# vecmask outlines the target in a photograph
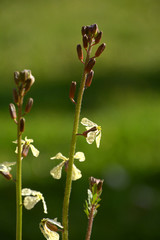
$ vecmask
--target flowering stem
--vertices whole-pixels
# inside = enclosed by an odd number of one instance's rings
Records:
[[[19,102],[18,111],[17,128],[17,136],[18,146],[17,163],[16,180],[16,240],[21,240],[22,238],[22,197],[21,193],[22,189],[22,168],[21,151],[21,146],[22,134],[20,131],[20,121],[22,113],[22,97]]]
[[[67,173],[66,184],[64,197],[63,208],[63,225],[64,229],[63,236],[63,240],[68,240],[68,221],[69,203],[71,191],[72,181],[72,172],[74,160],[74,156],[76,147],[76,135],[78,132],[79,123],[81,108],[84,90],[85,85],[86,75],[85,68],[89,60],[91,52],[91,43],[90,43],[88,48],[85,62],[84,67],[84,71],[83,73],[81,82],[77,99],[77,104],[76,104],[74,121],[73,128],[71,143],[70,150],[69,159],[69,163]]]
[[[84,240],[90,240],[92,230],[94,215],[95,205],[92,205],[92,207],[89,215],[88,226],[86,235],[86,239]]]

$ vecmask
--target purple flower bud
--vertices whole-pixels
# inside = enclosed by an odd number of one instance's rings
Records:
[[[104,50],[106,46],[106,44],[104,43],[100,45],[97,50],[95,54],[95,57],[99,57],[102,53]]]
[[[95,44],[99,43],[102,37],[102,33],[103,34],[101,31],[96,35],[95,40]]]
[[[15,120],[17,118],[15,105],[12,103],[9,104],[9,108],[10,114],[12,119]]]
[[[82,48],[80,44],[78,44],[77,47],[77,51],[78,57],[80,61],[83,61],[83,53]]]
[[[19,99],[18,94],[16,89],[14,87],[13,92],[13,99],[16,104],[18,103]]]
[[[76,103],[74,99],[76,88],[76,82],[74,81],[72,81],[70,88],[69,97],[73,103]]]
[[[88,73],[90,72],[95,64],[96,60],[93,58],[91,58],[85,68],[85,72]]]
[[[25,124],[25,120],[26,119],[22,118],[20,120],[20,132],[24,132]]]
[[[91,87],[89,86],[91,85],[94,74],[94,72],[92,69],[87,75],[85,83],[85,88]]]
[[[88,46],[88,38],[86,34],[83,36],[83,46],[86,50]]]
[[[31,98],[29,98],[25,108],[25,112],[28,113],[29,113],[32,107],[33,103],[33,99]]]

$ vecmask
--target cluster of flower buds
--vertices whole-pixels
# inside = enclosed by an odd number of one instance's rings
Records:
[[[99,203],[101,199],[100,200],[100,196],[102,192],[103,180],[94,178],[95,177],[90,177],[89,180],[89,184],[90,188],[88,190],[88,200],[85,201],[84,210],[84,211],[89,219],[90,217],[94,218],[97,213],[97,210],[100,205]]]
[[[23,99],[25,94],[29,91],[35,80],[35,79],[31,73],[31,71],[29,70],[24,70],[20,72],[17,72],[19,71],[14,72],[14,80],[16,84],[16,88],[13,89],[13,97],[14,103],[18,106],[23,103]],[[9,104],[9,108],[10,114],[12,119],[17,123],[17,119],[16,108],[14,104],[12,103]],[[31,109],[33,104],[33,99],[31,98],[29,98],[26,104],[25,109],[25,114],[30,112]],[[25,120],[26,119],[22,118],[20,120],[20,132],[23,132],[24,130]]]

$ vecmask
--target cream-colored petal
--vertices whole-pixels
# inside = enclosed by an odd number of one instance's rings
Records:
[[[35,157],[38,157],[39,155],[39,150],[37,150],[31,143],[30,146],[32,153]]]
[[[98,149],[100,145],[101,135],[101,130],[98,135],[96,137],[96,145]]]
[[[22,191],[22,196],[27,196],[32,195],[33,190],[32,190],[28,188],[23,188]]]
[[[93,122],[86,118],[82,118],[81,123],[83,125],[90,128],[94,126],[97,126],[97,124],[93,123]]]
[[[33,139],[27,139],[27,137],[25,137],[25,141],[28,145],[29,144],[34,142]]]
[[[16,164],[16,162],[3,162],[3,166],[4,164],[7,168],[8,167],[12,166]]]
[[[51,174],[53,178],[58,179],[60,179],[62,174],[62,168],[64,165],[65,161],[62,162],[51,170],[50,173]]]
[[[92,132],[92,131],[88,133],[87,136],[86,140],[88,144],[92,144],[94,141],[96,137],[96,132]]]
[[[33,208],[40,200],[40,199],[34,196],[27,196],[24,198],[24,202],[23,203],[26,209],[29,210]]]
[[[49,158],[52,159],[60,159],[64,161],[66,161],[70,158],[66,158],[66,157],[61,154],[63,153],[58,152],[60,153],[58,153],[53,157]]]
[[[57,226],[62,229],[63,229],[63,227],[60,222],[57,221],[57,218],[52,219],[46,218],[46,220],[52,224]]]
[[[85,161],[85,156],[83,152],[76,152],[76,155],[75,153],[74,158],[79,160],[80,162]]]
[[[44,236],[47,240],[59,240],[59,234],[57,232],[53,231],[52,231],[48,228],[46,224],[46,221],[47,220],[43,219],[40,224],[40,229]]]
[[[82,177],[81,171],[73,164],[72,178],[72,180],[76,180]]]
[[[47,215],[47,206],[44,198],[42,194],[42,197],[41,198],[43,205],[45,215],[46,213]]]

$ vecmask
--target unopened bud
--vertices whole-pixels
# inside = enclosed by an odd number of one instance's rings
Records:
[[[83,36],[83,46],[86,50],[88,46],[88,38],[86,34]]]
[[[25,108],[25,112],[28,113],[29,113],[32,107],[33,103],[33,99],[31,98],[29,98]]]
[[[35,81],[35,77],[34,79],[33,75],[30,75],[30,78],[26,80],[25,91],[26,94],[28,92]]]
[[[76,88],[76,82],[74,81],[72,81],[70,88],[69,97],[73,103],[76,103],[74,99]]]
[[[14,78],[16,85],[18,85],[20,81],[20,77],[19,79],[20,74],[17,70],[15,73],[14,71]]]
[[[58,231],[58,227],[55,225],[48,221],[46,221],[46,225],[51,231],[56,232]]]
[[[16,89],[14,87],[13,92],[13,99],[16,104],[18,103],[19,99],[18,94]]]
[[[92,34],[95,35],[97,34],[98,29],[98,25],[97,24],[93,24],[92,27]]]
[[[96,186],[97,193],[101,192],[102,190],[102,188],[104,180],[93,178],[95,177],[90,177],[89,180],[90,186],[90,190],[92,190],[92,188],[95,184]]]
[[[96,35],[95,40],[95,44],[99,43],[102,37],[102,33],[103,34],[101,31]]]
[[[15,105],[12,103],[9,104],[9,108],[10,114],[12,119],[15,120],[17,118]]]
[[[25,157],[28,155],[29,150],[30,146],[26,144],[24,144],[23,147],[22,152],[22,156]]]
[[[82,26],[81,32],[83,37],[86,33],[86,26]]]
[[[11,174],[8,172],[4,173],[6,172],[1,172],[0,170],[0,174],[2,174],[7,180],[11,180],[12,178],[12,174]]]
[[[104,50],[106,46],[106,44],[104,43],[100,45],[97,50],[95,54],[95,57],[99,57],[102,53]]]
[[[20,120],[20,132],[24,132],[25,124],[25,120],[26,119],[22,118]]]
[[[80,44],[78,44],[77,47],[77,51],[78,57],[80,61],[83,61],[83,53],[82,48]]]
[[[21,82],[25,82],[29,77],[30,79],[31,71],[30,70],[26,70],[26,69],[20,72],[20,78]]]
[[[90,72],[95,64],[96,60],[93,58],[91,58],[85,68],[85,72],[88,73]]]
[[[85,88],[91,87],[89,86],[91,85],[94,74],[94,72],[92,69],[87,75],[85,83]]]

